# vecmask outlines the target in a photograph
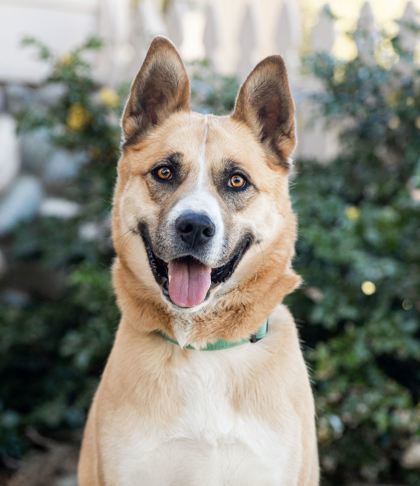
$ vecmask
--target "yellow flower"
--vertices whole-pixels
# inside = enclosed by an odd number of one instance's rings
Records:
[[[317,431],[318,435],[319,442],[323,444],[328,443],[331,439],[331,432],[327,424],[320,424]]]
[[[374,294],[376,291],[376,286],[373,282],[369,281],[364,281],[361,286],[361,289],[364,294],[369,296]]]
[[[68,127],[74,131],[80,131],[86,126],[90,119],[90,115],[86,109],[80,104],[76,103],[70,107],[67,118],[66,122]]]
[[[59,59],[58,63],[63,66],[67,66],[73,63],[74,58],[73,57],[71,54],[65,54]]]
[[[114,89],[103,87],[99,92],[99,98],[102,103],[106,106],[113,108],[118,106],[120,99],[119,95],[117,93]]]
[[[388,104],[392,105],[396,105],[398,101],[398,93],[395,91],[390,91],[385,97],[386,100]]]
[[[360,212],[358,208],[354,206],[350,206],[346,208],[346,215],[349,220],[354,221],[358,220],[360,216]]]
[[[394,116],[389,120],[388,125],[388,127],[393,130],[397,129],[398,128],[400,124],[400,120],[398,116]]]

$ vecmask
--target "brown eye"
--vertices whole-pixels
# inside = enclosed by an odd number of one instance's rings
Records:
[[[167,166],[162,166],[154,171],[154,174],[158,180],[166,181],[170,180],[173,176],[173,172],[171,168]]]
[[[229,179],[228,183],[229,187],[233,188],[234,189],[244,189],[247,183],[247,180],[242,175],[238,174],[233,174]]]

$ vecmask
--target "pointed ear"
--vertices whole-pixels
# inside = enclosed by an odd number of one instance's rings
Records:
[[[277,55],[268,57],[259,63],[250,74],[240,89],[236,102],[232,118],[247,124],[259,139],[276,157],[281,166],[289,167],[288,158],[295,146],[294,105],[289,86],[286,68],[282,57]]]
[[[189,110],[190,89],[188,76],[182,61],[176,49],[170,41],[163,37],[157,37],[152,41],[142,66],[131,86],[131,91],[122,118],[122,126],[125,140],[125,144],[129,144],[142,136],[152,127],[159,124],[171,114],[181,110]]]

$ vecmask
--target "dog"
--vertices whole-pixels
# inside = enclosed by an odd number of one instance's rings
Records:
[[[258,64],[240,88],[232,115],[214,116],[189,111],[190,83],[182,61],[174,46],[164,37],[154,38],[142,66],[135,79],[122,118],[123,141],[112,210],[112,231],[116,257],[113,267],[113,283],[122,317],[111,352],[89,414],[82,445],[78,471],[79,486],[119,485],[176,486],[318,485],[319,481],[314,402],[294,320],[281,301],[298,286],[301,280],[291,267],[296,237],[296,220],[289,197],[290,156],[295,146],[294,107],[284,62],[280,56],[269,56]]]

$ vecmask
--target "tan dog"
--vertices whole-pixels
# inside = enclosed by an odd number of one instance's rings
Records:
[[[288,196],[289,156],[295,145],[294,109],[283,60],[278,56],[267,57],[255,68],[241,87],[233,114],[225,118],[189,112],[189,82],[183,63],[170,41],[156,37],[133,84],[122,122],[125,141],[119,167],[113,207],[113,238],[117,256],[113,269],[113,281],[122,317],[113,348],[89,414],[79,464],[79,486],[114,485],[177,486],[318,485],[318,464],[313,399],[294,321],[286,308],[279,304],[301,281],[291,268],[296,232],[296,222]]]

